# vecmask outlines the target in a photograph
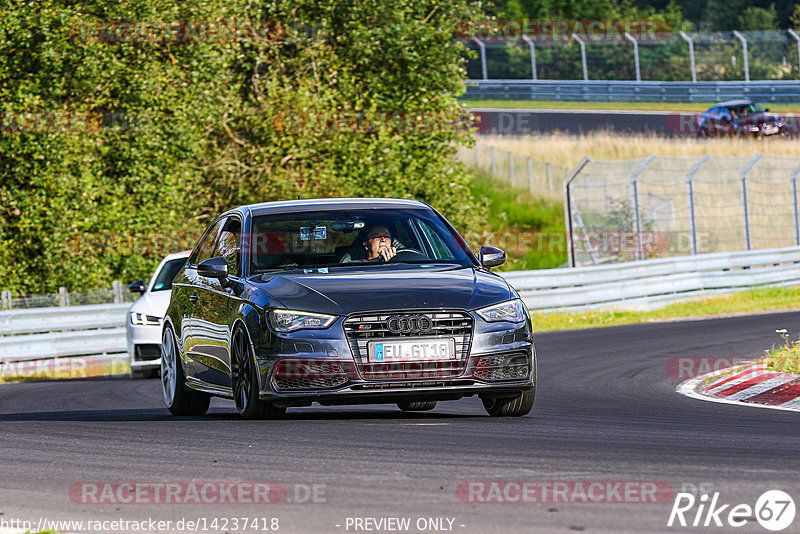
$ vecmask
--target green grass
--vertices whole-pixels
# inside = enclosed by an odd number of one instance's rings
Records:
[[[630,311],[602,310],[573,313],[545,313],[531,312],[535,332],[579,329],[653,322],[675,319],[687,319],[700,317],[741,313],[750,313],[773,310],[800,309],[800,286],[789,288],[762,288],[677,303],[652,311]]]
[[[701,112],[707,110],[714,103],[678,103],[656,102],[584,102],[562,101],[518,100],[481,100],[463,99],[459,102],[466,108],[530,109],[556,109],[579,110],[625,110],[648,111],[664,111],[669,112],[680,111]],[[782,113],[800,112],[800,100],[798,103],[786,104],[778,104],[761,102],[762,107],[769,107],[770,111]]]
[[[554,268],[566,263],[567,259],[566,247],[556,247],[563,249],[549,253],[551,242],[556,242],[551,236],[560,237],[565,234],[563,206],[561,202],[531,195],[526,190],[512,189],[509,185],[493,179],[486,172],[474,171],[471,189],[474,197],[486,199],[489,205],[488,225],[478,240],[481,244],[496,246],[506,251],[507,257],[506,263],[496,270],[504,271]]]
[[[800,339],[796,341],[789,341],[787,330],[784,329],[775,331],[782,338],[782,343],[778,345],[773,345],[759,362],[765,363],[768,370],[777,371],[795,374],[800,374]]]

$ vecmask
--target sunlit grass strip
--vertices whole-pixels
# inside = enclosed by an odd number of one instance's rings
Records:
[[[557,101],[525,100],[483,100],[461,99],[460,104],[467,108],[525,109],[558,109],[581,110],[623,110],[646,111],[684,111],[701,112],[706,110],[714,104],[710,103],[678,103],[656,102],[609,102]],[[786,113],[800,111],[800,104],[768,104],[761,102],[769,108],[771,112]]]
[[[520,157],[529,157],[534,160],[573,169],[585,155],[596,160],[610,160],[643,158],[650,155],[688,157],[697,157],[705,155],[726,156],[753,156],[760,153],[783,156],[800,156],[800,145],[795,137],[773,138],[760,141],[749,137],[728,137],[697,142],[694,136],[671,138],[653,135],[636,135],[624,136],[611,131],[603,131],[585,135],[552,134],[548,135],[510,137],[494,136],[480,136],[479,142],[503,150],[511,152]],[[506,159],[500,158],[498,164],[501,169]]]
[[[672,304],[658,310],[646,311],[626,311],[607,309],[570,313],[557,312],[549,313],[531,312],[534,332],[580,329],[653,322],[662,320],[688,318],[739,313],[751,313],[765,311],[800,309],[800,287],[778,288],[762,288],[738,292],[730,294],[703,298]]]
[[[760,361],[766,364],[768,370],[783,372],[794,374],[800,374],[800,339],[790,342],[786,328],[775,331],[781,336],[782,343],[778,345],[774,345],[767,351],[765,355]]]

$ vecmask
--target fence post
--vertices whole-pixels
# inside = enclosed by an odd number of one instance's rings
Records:
[[[634,212],[634,229],[637,246],[636,253],[636,259],[643,259],[642,239],[640,210],[638,194],[638,185],[637,180],[644,172],[648,167],[650,163],[654,160],[656,156],[652,155],[645,158],[643,162],[637,167],[629,177],[632,181]]]
[[[515,187],[515,176],[514,161],[513,152],[509,152],[509,172],[510,184],[512,188]]]
[[[532,193],[534,192],[533,175],[533,160],[529,157],[527,158],[528,172],[528,178],[529,192]]]
[[[0,300],[2,303],[1,307],[4,309],[11,309],[12,305],[12,296],[10,290],[3,290],[0,294]]]
[[[798,212],[797,178],[800,173],[800,166],[793,170],[791,177],[792,199],[793,221],[795,244],[796,246],[800,246],[800,215]]]
[[[490,147],[491,165],[491,170],[492,176],[496,177],[497,175],[496,158],[495,151],[495,147]]]
[[[474,146],[474,159],[475,167],[478,168],[480,167],[479,162],[479,146],[477,142],[476,142]]]
[[[486,59],[485,44],[478,38],[473,36],[471,39],[477,43],[480,49],[480,54],[482,74],[482,80],[488,80],[487,64]]]
[[[119,304],[124,302],[122,282],[117,280],[112,282],[113,300],[115,304]]]
[[[742,194],[743,220],[744,228],[745,250],[751,250],[751,242],[750,229],[749,212],[746,177],[749,172],[757,163],[764,154],[758,154],[751,159],[745,166],[740,174]]]
[[[588,82],[588,73],[586,53],[585,43],[576,33],[572,33],[572,38],[576,40],[579,43],[581,51],[581,56],[583,75],[583,80]]]
[[[800,74],[800,35],[797,34],[794,30],[790,29],[789,28],[788,32],[796,41],[797,42],[798,64],[798,71]]]
[[[625,37],[633,43],[634,51],[635,69],[636,81],[641,82],[640,64],[639,57],[638,43],[636,39],[629,33],[625,31]]]
[[[69,298],[69,293],[66,287],[58,287],[58,306],[65,307],[70,305]]]
[[[526,35],[522,33],[522,39],[529,45],[531,61],[532,76],[532,80],[537,81],[537,71],[536,58],[535,45],[533,41]]]
[[[733,33],[741,42],[743,47],[744,67],[745,79],[746,83],[750,81],[749,70],[748,45],[746,38],[738,31],[734,29]]]
[[[679,35],[685,40],[686,40],[689,46],[690,61],[691,77],[693,83],[697,82],[696,74],[695,59],[693,40],[683,31],[679,31]]]
[[[591,160],[585,155],[573,171],[566,177],[563,185],[564,191],[565,222],[567,235],[566,236],[568,256],[568,263],[570,267],[575,267],[574,246],[572,216],[572,207],[570,185],[575,178]]]
[[[710,155],[704,155],[690,170],[687,174],[688,203],[690,230],[690,238],[691,254],[695,255],[698,253],[697,234],[694,199],[693,178],[710,158]]]
[[[552,171],[551,164],[547,162],[546,167],[547,176],[548,182],[548,186],[550,192],[551,190],[551,193],[553,189],[552,178]]]

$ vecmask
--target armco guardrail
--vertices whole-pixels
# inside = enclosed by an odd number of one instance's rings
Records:
[[[608,307],[634,309],[646,309],[659,307],[668,303],[693,297],[734,291],[760,286],[781,286],[800,285],[800,247],[726,253],[715,253],[595,266],[503,273],[504,278],[519,292],[529,309],[539,311],[572,310]]]
[[[795,103],[800,95],[800,81],[793,80],[767,81],[670,82],[650,81],[612,81],[550,80],[496,80],[466,80],[466,92],[462,98],[467,102],[471,99],[508,100],[582,101],[593,102],[625,102],[629,101],[656,102],[706,102],[711,103],[740,98],[749,98],[762,103]]]
[[[652,308],[688,298],[761,286],[779,286],[800,285],[800,247],[726,253],[716,253],[595,266],[503,273],[504,278],[519,292],[529,309],[536,311],[573,310],[604,307],[629,308]],[[125,324],[129,304],[112,304],[6,311],[0,313],[0,364],[61,357],[119,353],[126,351]]]
[[[61,357],[119,353],[127,351],[125,331],[124,327],[130,303],[10,310],[0,312],[0,363],[19,361],[48,359]]]

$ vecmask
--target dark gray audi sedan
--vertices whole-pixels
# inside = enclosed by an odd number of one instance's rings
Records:
[[[482,246],[477,258],[451,224],[433,208],[419,201],[387,199],[327,199],[264,203],[228,210],[212,222],[173,281],[170,303],[163,323],[161,373],[164,401],[174,415],[197,415],[207,412],[211,395],[232,399],[244,418],[276,418],[295,406],[379,403],[395,403],[404,411],[431,410],[438,402],[478,395],[491,416],[520,416],[529,413],[535,400],[536,359],[530,318],[522,301],[504,279],[488,270],[506,261],[502,250]]]

